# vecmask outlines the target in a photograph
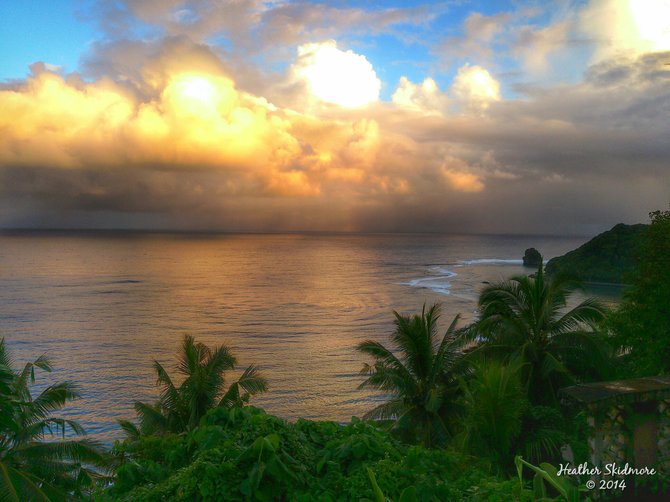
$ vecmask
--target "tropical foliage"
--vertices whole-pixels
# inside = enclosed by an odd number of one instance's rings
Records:
[[[648,226],[643,224],[629,225],[621,223],[609,230],[598,235],[578,248],[569,252],[562,256],[553,258],[546,264],[546,273],[551,276],[568,273],[585,282],[591,282],[617,284],[629,284],[637,269],[637,262],[635,254],[638,243],[645,238]]]
[[[48,358],[42,356],[30,363],[25,364],[21,371],[15,371],[3,337],[0,341],[0,500],[6,501],[49,500],[63,500],[73,496],[80,496],[92,486],[94,480],[101,477],[101,469],[108,465],[107,457],[95,441],[76,437],[84,434],[83,428],[74,421],[52,415],[79,395],[74,385],[67,381],[48,386],[33,399],[30,386],[35,382],[35,369],[51,372],[52,366]]]
[[[463,437],[465,445],[471,452],[494,459],[496,464],[503,465],[511,462],[511,446],[521,432],[522,418],[528,405],[525,392],[520,378],[521,364],[514,360],[507,366],[498,361],[481,361],[476,366],[472,377],[468,381],[460,380],[463,389],[464,417],[464,430]]]
[[[670,371],[670,211],[655,211],[650,214],[651,223],[639,246],[637,259],[638,267],[631,286],[625,293],[623,302],[612,318],[610,324],[616,335],[617,342],[621,345],[625,354],[622,375],[627,377],[666,374]]]
[[[561,387],[583,379],[596,378],[607,369],[609,360],[608,344],[604,337],[598,334],[597,326],[604,320],[606,310],[596,299],[587,299],[572,308],[567,307],[569,297],[579,285],[565,276],[546,277],[541,263],[534,277],[519,276],[485,287],[479,298],[480,320],[473,324],[469,330],[472,338],[481,342],[477,354],[486,354],[499,357],[504,361],[518,359],[523,363],[524,383],[527,387],[530,402],[538,404],[555,402],[557,390]]]
[[[348,425],[300,420],[292,424],[252,407],[236,408],[216,408],[208,413],[199,426],[182,435],[150,436],[117,444],[116,449],[126,460],[118,470],[115,484],[97,495],[102,500],[149,501],[232,500],[265,500],[322,501],[377,500],[380,492],[391,500],[399,500],[402,494],[416,494],[416,500],[436,501],[531,500],[529,491],[521,488],[516,480],[491,474],[486,465],[471,457],[448,450],[403,445],[387,432],[371,423],[354,419]],[[371,481],[369,471],[373,473],[377,491]]]
[[[559,476],[556,467],[548,463],[543,463],[538,467],[524,460],[522,456],[516,456],[515,462],[520,482],[523,488],[524,485],[523,472],[524,466],[536,474],[533,479],[533,499],[538,501],[559,500],[567,502],[589,502],[592,500],[587,496],[582,496],[583,492],[588,492],[587,488],[583,486],[576,486],[568,476]],[[558,499],[548,497],[548,489],[558,493]]]
[[[406,437],[417,439],[425,446],[443,444],[452,433],[450,422],[458,411],[455,398],[459,391],[457,378],[462,368],[462,339],[456,329],[457,316],[440,340],[438,335],[439,305],[435,304],[426,311],[425,305],[420,315],[405,316],[395,312],[395,330],[391,338],[395,346],[391,350],[379,342],[370,340],[360,343],[357,350],[375,359],[372,364],[365,364],[360,374],[368,376],[361,386],[381,390],[391,395],[390,400],[378,406],[366,414],[366,418],[393,420],[395,429]]]
[[[267,382],[254,365],[248,366],[241,376],[226,389],[225,372],[235,369],[236,359],[224,345],[211,349],[202,343],[196,342],[192,336],[184,335],[176,369],[182,381],[178,386],[167,371],[158,361],[154,361],[154,367],[157,377],[157,385],[161,386],[160,400],[153,405],[140,402],[135,402],[135,408],[140,420],[139,427],[129,421],[121,421],[121,425],[129,436],[136,437],[141,435],[172,432],[180,432],[192,429],[210,409],[220,406],[228,407],[242,406],[248,402],[250,397],[267,390]]]

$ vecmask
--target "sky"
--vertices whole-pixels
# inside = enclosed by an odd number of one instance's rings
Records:
[[[363,1],[297,2],[285,0],[26,0],[0,3],[0,228],[82,228],[267,232],[304,231],[504,233],[593,235],[618,223],[646,222],[649,211],[667,208],[670,201],[670,0],[441,1]]]

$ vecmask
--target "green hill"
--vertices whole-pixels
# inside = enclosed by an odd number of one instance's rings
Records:
[[[619,224],[611,229],[598,235],[578,248],[562,256],[551,259],[546,266],[547,274],[554,274],[564,272],[575,275],[585,282],[596,282],[620,284],[628,283],[635,270],[635,250],[637,246],[647,229],[649,225],[639,224],[631,225]]]

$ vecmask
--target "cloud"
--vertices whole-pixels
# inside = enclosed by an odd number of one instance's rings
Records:
[[[309,96],[325,102],[334,104],[348,108],[354,108],[364,106],[378,100],[381,87],[381,83],[373,67],[365,57],[350,50],[344,51],[338,49],[335,41],[330,40],[325,42],[304,44],[298,47],[298,58],[291,68],[291,76],[294,81],[301,82],[305,85],[309,92]]]
[[[532,72],[538,73],[546,71],[548,67],[548,58],[554,53],[565,49],[569,42],[571,26],[571,23],[567,21],[561,21],[547,26],[540,29],[530,26],[524,26],[519,29],[517,33],[517,38],[514,44],[516,53],[522,58],[525,68]]]
[[[643,218],[650,207],[667,203],[668,114],[670,110],[666,54],[613,59],[591,66],[583,83],[536,89],[523,100],[501,100],[490,72],[481,67],[463,66],[451,95],[462,107],[461,113],[427,113],[445,98],[428,80],[421,85],[403,82],[393,103],[375,103],[364,109],[314,109],[307,113],[281,107],[260,96],[240,90],[221,62],[198,46],[168,38],[163,47],[151,47],[133,77],[119,81],[104,77],[88,83],[74,75],[62,76],[36,66],[36,74],[23,83],[0,91],[0,106],[9,112],[0,116],[0,190],[3,212],[1,225],[26,224],[62,226],[100,224],[236,230],[396,230],[503,231],[585,231],[620,219]],[[547,223],[564,217],[564,226]]]
[[[391,33],[408,23],[416,27],[439,10],[430,6],[404,9],[355,9],[282,2],[125,2],[108,11],[108,37],[92,45],[79,74],[66,75],[44,65],[34,65],[32,77],[0,86],[0,225],[134,227],[265,231],[300,230],[510,232],[592,232],[621,221],[643,221],[648,210],[665,206],[670,188],[668,133],[670,56],[644,45],[622,54],[604,51],[578,78],[528,83],[528,72],[510,76],[496,60],[503,52],[526,71],[554,73],[557,56],[582,44],[574,24],[583,11],[571,5],[546,23],[546,12],[517,11],[486,16],[473,13],[464,27],[472,44],[451,47],[458,58],[473,50],[473,64],[459,64],[452,85],[439,72],[430,77],[401,77],[390,101],[379,100],[383,68],[374,69],[352,33]],[[606,46],[613,38],[600,33],[587,17],[584,26],[594,26],[591,43]],[[138,37],[137,18],[159,27],[148,36]],[[347,50],[328,40],[331,36],[356,49]],[[517,96],[506,92],[517,78]],[[238,18],[225,17],[227,10],[239,12]]]
[[[267,103],[238,91],[231,80],[225,76],[185,71],[163,76],[148,84],[155,92],[155,97],[145,101],[139,100],[124,88],[105,78],[90,84],[79,81],[69,81],[58,75],[45,71],[30,78],[20,90],[0,92],[0,101],[7,112],[0,119],[0,127],[5,133],[0,140],[0,163],[15,165],[46,165],[69,168],[95,166],[152,163],[166,165],[189,165],[210,166],[222,164],[244,167],[268,165],[283,167],[283,158],[299,150],[296,140],[290,136],[286,120],[273,112]]]
[[[440,47],[450,59],[457,58],[475,59],[481,61],[489,60],[493,54],[493,45],[500,37],[504,36],[509,26],[514,21],[514,16],[510,11],[488,16],[474,11],[466,18],[463,28],[463,35],[459,37],[449,37]]]
[[[265,56],[309,42],[339,37],[343,32],[355,34],[374,34],[389,33],[402,38],[397,26],[424,26],[449,9],[449,5],[445,3],[428,4],[408,7],[375,8],[356,8],[317,3],[255,0],[223,0],[215,2],[208,0],[193,0],[186,2],[178,0],[99,0],[92,9],[102,28],[114,38],[136,31],[142,31],[135,26],[139,22],[143,24],[142,29],[146,30],[147,26],[157,29],[160,35],[171,37],[186,36],[199,43],[215,38],[225,39],[227,44],[233,47],[235,53],[247,56],[251,54]]]
[[[454,81],[451,89],[453,94],[461,101],[466,109],[482,112],[486,110],[492,102],[500,101],[500,84],[486,69],[480,66],[473,66],[465,65],[459,69]]]
[[[479,177],[471,172],[454,170],[446,167],[443,170],[443,174],[450,186],[456,190],[464,192],[480,192],[484,189],[484,185]]]
[[[592,0],[579,11],[579,22],[583,33],[596,43],[596,48],[594,57],[596,61],[601,61],[614,56],[637,56],[645,53],[666,51],[670,50],[670,3],[666,0]]]
[[[434,79],[428,77],[420,84],[415,84],[405,77],[401,77],[397,87],[392,97],[392,102],[400,107],[411,110],[429,113],[440,113],[447,110],[448,99],[445,93],[441,92]]]
[[[239,91],[231,79],[220,73],[205,73],[197,63],[191,71],[185,69],[188,65],[162,72],[163,65],[148,65],[141,87],[151,91],[142,97],[106,78],[90,83],[44,71],[31,77],[19,89],[0,91],[0,106],[8,112],[0,117],[0,166],[43,166],[55,169],[132,169],[149,166],[158,169],[200,170],[209,169],[226,172],[226,189],[234,194],[260,193],[294,196],[312,195],[319,192],[319,181],[311,178],[312,159],[302,155],[304,145],[291,132],[291,120],[262,98]]]
[[[271,193],[307,195],[319,193],[321,170],[334,170],[326,175],[338,178],[339,162],[352,162],[357,149],[376,134],[373,126],[354,126],[358,121],[339,123],[317,120],[278,108],[261,97],[241,91],[226,73],[224,65],[210,52],[181,38],[170,38],[161,46],[142,45],[137,48],[138,65],[131,72],[119,67],[118,83],[105,77],[91,83],[42,71],[13,91],[0,94],[1,104],[17,116],[2,115],[2,126],[7,132],[0,141],[0,161],[6,165],[39,165],[63,168],[86,168],[94,166],[153,166],[172,169],[217,169],[236,173],[236,179],[226,181],[227,186],[236,187],[237,193],[264,191]]]

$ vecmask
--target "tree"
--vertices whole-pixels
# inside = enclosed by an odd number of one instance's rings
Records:
[[[649,214],[651,223],[640,242],[637,253],[637,269],[630,288],[625,291],[623,301],[613,316],[610,324],[617,340],[624,352],[623,376],[647,376],[661,374],[670,372],[670,211],[656,211]]]
[[[3,337],[0,341],[0,499],[4,501],[41,500],[63,500],[73,496],[79,496],[92,485],[95,479],[102,477],[100,469],[108,466],[108,459],[97,442],[86,439],[66,438],[66,434],[75,436],[85,435],[83,428],[75,421],[52,416],[53,412],[57,411],[70,401],[79,397],[76,387],[70,382],[57,383],[47,387],[34,399],[31,394],[30,384],[35,382],[35,368],[50,372],[53,368],[47,357],[43,356],[28,364],[19,372],[14,371],[12,360],[8,352]]]
[[[184,381],[177,386],[165,368],[156,360],[153,365],[157,376],[157,385],[162,387],[159,401],[153,405],[140,402],[135,402],[135,408],[140,420],[140,427],[128,421],[119,422],[131,438],[144,434],[187,431],[198,425],[202,417],[211,409],[218,406],[232,407],[245,405],[251,396],[267,390],[267,382],[254,365],[248,366],[239,379],[232,383],[225,391],[225,371],[234,370],[237,361],[226,346],[221,346],[211,349],[202,343],[195,342],[193,336],[185,335],[182,344],[182,348],[176,369]]]
[[[567,310],[567,302],[570,295],[578,286],[577,282],[563,275],[547,279],[541,262],[534,277],[518,276],[487,286],[481,293],[479,299],[480,320],[470,327],[471,338],[475,339],[481,344],[472,354],[494,354],[506,360],[519,357],[524,366],[524,381],[532,403],[539,404],[556,401],[556,391],[561,387],[576,381],[598,378],[605,370],[608,357],[608,344],[597,332],[597,325],[605,318],[605,309],[596,299],[588,299]]]
[[[366,363],[360,373],[368,377],[359,387],[371,387],[391,394],[391,399],[368,412],[364,417],[394,421],[393,428],[408,438],[418,438],[420,442],[429,447],[443,443],[451,434],[450,420],[458,409],[455,399],[459,391],[457,377],[462,359],[461,338],[455,328],[458,320],[457,315],[440,341],[438,337],[439,305],[435,304],[426,311],[425,304],[420,315],[405,316],[395,312],[395,330],[391,338],[395,346],[390,350],[377,341],[368,340],[358,345],[357,350],[375,359],[372,365]]]

